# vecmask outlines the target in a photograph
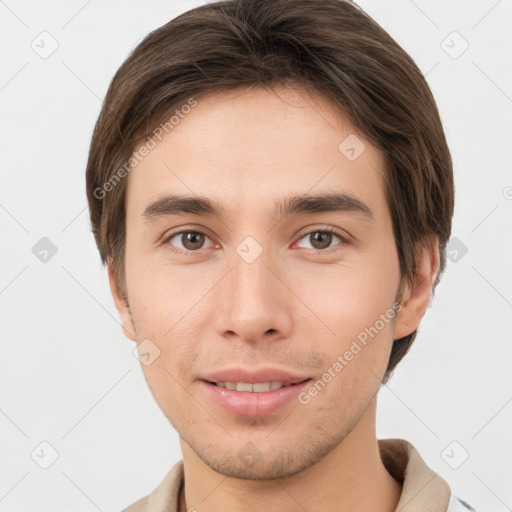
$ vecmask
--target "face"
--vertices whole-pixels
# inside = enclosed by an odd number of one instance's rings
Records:
[[[211,95],[197,101],[197,105],[145,156],[127,178],[126,213],[126,290],[129,309],[123,305],[111,274],[111,283],[125,331],[138,343],[144,374],[155,399],[186,445],[208,466],[227,476],[250,479],[287,477],[307,468],[329,453],[355,428],[375,396],[388,361],[393,339],[409,333],[396,317],[400,274],[389,209],[385,197],[382,154],[321,98],[290,89],[278,89],[278,95],[261,88],[256,89]],[[170,194],[190,198],[189,202],[169,199]],[[211,382],[245,382],[223,386]]]

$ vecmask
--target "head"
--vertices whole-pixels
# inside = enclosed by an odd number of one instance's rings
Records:
[[[103,262],[108,265],[111,288],[126,336],[159,357],[142,368],[155,399],[178,432],[202,460],[224,474],[255,478],[296,473],[324,455],[349,434],[410,347],[445,265],[445,247],[450,235],[454,193],[451,159],[435,102],[426,82],[414,62],[381,27],[353,3],[336,0],[235,0],[208,4],[185,13],[148,35],[134,50],[113,77],[93,134],[87,169],[87,189],[92,227]],[[299,398],[273,414],[255,417],[231,414],[207,399],[204,377],[234,365],[246,368],[274,367],[312,380]],[[257,446],[263,462],[249,467],[235,453],[249,441]]]

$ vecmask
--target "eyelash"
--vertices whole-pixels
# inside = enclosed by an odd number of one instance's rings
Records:
[[[193,256],[201,251],[201,249],[195,250],[196,251],[177,249],[168,242],[178,235],[182,235],[188,233],[193,233],[203,235],[209,238],[207,234],[197,230],[187,229],[189,230],[183,230],[171,233],[164,238],[162,243],[167,245],[170,250],[175,253],[187,256]],[[324,228],[320,229],[315,229],[304,234],[297,240],[300,241],[305,237],[314,233],[330,233],[337,236],[342,241],[338,245],[345,245],[349,243],[348,239],[338,231],[332,228]],[[327,253],[333,250],[336,250],[336,246],[323,249],[306,249],[316,254]]]

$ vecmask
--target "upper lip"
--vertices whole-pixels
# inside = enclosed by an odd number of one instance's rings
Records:
[[[299,383],[309,379],[311,377],[298,375],[287,371],[268,367],[255,370],[251,370],[238,367],[227,368],[207,375],[201,379],[210,382],[235,382],[258,383],[263,383],[275,381],[292,384]]]

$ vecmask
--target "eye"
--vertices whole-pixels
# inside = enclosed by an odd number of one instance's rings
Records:
[[[179,252],[196,252],[203,247],[206,239],[210,239],[204,233],[197,231],[188,231],[184,230],[171,234],[165,238],[164,243],[170,245],[172,250]],[[177,240],[177,246],[170,242],[175,239]]]
[[[188,253],[199,252],[199,250],[204,248],[205,241],[210,239],[207,235],[199,231],[191,230],[183,230],[178,232],[172,233],[165,238],[163,243],[168,245],[174,252],[187,254]],[[331,244],[336,238],[340,241],[337,245],[348,243],[347,239],[335,230],[326,228],[312,231],[302,236],[299,241],[305,239],[311,244],[311,247],[304,247],[320,252],[326,252],[326,249],[332,248]],[[212,242],[210,248],[216,245]]]
[[[329,249],[331,244],[336,237],[341,241],[340,245],[348,242],[342,235],[331,229],[322,229],[318,230],[312,231],[303,236],[300,240],[305,239],[311,243],[312,247],[305,247],[315,250],[325,252],[325,249]]]

